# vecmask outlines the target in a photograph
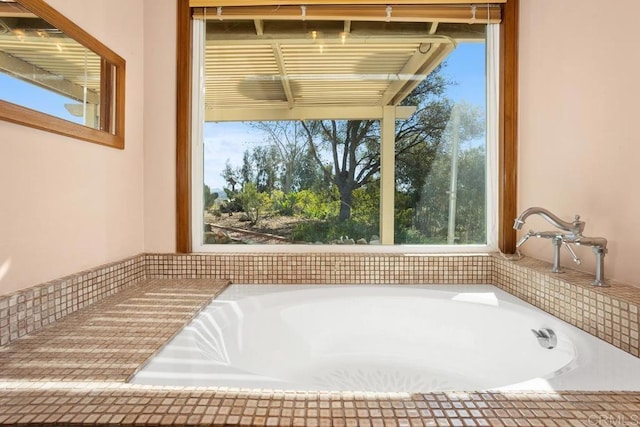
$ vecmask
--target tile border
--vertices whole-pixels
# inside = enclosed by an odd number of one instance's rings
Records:
[[[138,255],[48,282],[0,297],[0,348],[22,337],[142,280],[155,278],[190,279],[224,279],[236,283],[275,284],[492,284],[585,331],[635,356],[640,357],[639,333],[640,315],[640,288],[617,283],[606,289],[590,286],[591,275],[570,270],[561,275],[549,273],[549,264],[527,257],[517,261],[510,261],[497,254],[420,255],[355,253],[351,254],[266,254],[262,253],[212,254],[151,254]]]
[[[146,254],[146,278],[224,278],[236,283],[269,284],[476,284],[488,284],[492,282],[494,257],[487,254],[426,255],[422,254],[379,254],[361,253],[339,254],[293,254],[289,253],[277,254],[239,254]]]

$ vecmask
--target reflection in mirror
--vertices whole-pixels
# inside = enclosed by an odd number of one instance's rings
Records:
[[[80,124],[94,128],[100,128],[100,57],[44,20],[16,4],[5,3],[7,11],[0,11],[0,99],[14,103]]]
[[[122,148],[123,123],[123,100],[124,60],[40,0],[0,0],[0,118],[95,142]],[[56,128],[57,118],[91,129],[84,131],[62,124],[62,130]],[[32,116],[33,111],[46,114],[45,116]],[[32,117],[36,117],[36,124],[28,122]],[[25,108],[10,109],[12,105]],[[27,120],[21,118],[26,110]]]

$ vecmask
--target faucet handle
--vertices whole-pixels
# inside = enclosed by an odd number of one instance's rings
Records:
[[[568,243],[564,240],[562,240],[562,244],[569,252],[574,262],[578,265],[582,264],[581,263],[581,260],[579,259],[574,251]]]
[[[581,234],[583,231],[585,227],[585,222],[580,220],[580,215],[575,213],[574,218],[574,219],[572,223],[574,227],[573,233],[576,234]]]
[[[521,246],[531,237],[535,234],[532,229],[529,232],[524,235],[523,236],[516,244],[516,249],[517,249]]]

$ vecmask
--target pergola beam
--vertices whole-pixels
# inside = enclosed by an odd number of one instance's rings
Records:
[[[282,50],[280,44],[274,43],[272,47],[279,73],[281,77],[280,81],[284,91],[287,101],[289,108],[293,108],[295,104],[295,100],[289,79],[286,78],[287,72],[284,61]]]
[[[485,38],[484,33],[475,30],[462,28],[448,31],[446,35],[430,34],[423,31],[405,31],[390,37],[382,31],[364,30],[357,30],[351,29],[343,32],[348,35],[347,44],[351,41],[357,42],[373,38],[385,42],[393,40],[397,42],[407,42],[418,41],[427,43],[432,42],[442,43],[446,41],[465,42],[484,42]],[[207,32],[207,45],[215,44],[230,45],[246,44],[250,42],[254,44],[269,44],[278,41],[291,43],[308,44],[318,43],[318,40],[307,38],[301,38],[299,34],[270,31],[257,36],[253,33]],[[343,43],[342,38],[338,35],[332,38],[328,37],[322,38],[322,42],[326,44]]]
[[[431,43],[424,43],[419,46],[417,53],[410,58],[398,74],[401,75],[408,75],[413,76],[417,74],[418,70],[424,67],[424,64],[427,63],[435,51],[434,45]],[[391,83],[381,98],[380,103],[382,105],[388,105],[391,100],[393,100],[403,87],[407,85],[407,80],[396,80]],[[398,100],[399,103],[402,100]]]
[[[456,45],[450,44],[442,44],[438,45],[432,46],[432,52],[429,57],[430,60],[424,62],[422,67],[417,70],[414,74],[428,76],[454,49]],[[414,79],[406,82],[406,84],[399,90],[393,96],[387,103],[389,105],[395,105],[399,103],[415,89],[422,81],[421,79]]]
[[[223,34],[209,34],[207,36],[206,47],[219,46],[226,47],[240,45],[244,46],[250,43],[252,45],[271,45],[278,42],[300,45],[317,45],[319,39],[314,39],[306,37],[301,37],[299,33],[294,34],[278,33],[265,33],[262,37],[258,38],[254,35],[247,35],[228,33],[227,35]],[[370,44],[378,45],[383,44],[426,43],[447,43],[451,44],[455,43],[454,39],[446,36],[434,35],[427,35],[423,32],[408,32],[391,36],[386,36],[381,33],[367,32],[355,32],[351,31],[348,39],[359,46]],[[339,45],[343,44],[341,38],[337,37],[328,37],[320,39],[323,45]]]
[[[254,20],[254,24],[256,31],[256,35],[259,36],[263,36],[264,34],[264,21],[262,20],[256,19]]]
[[[351,21],[349,20],[345,20],[344,23],[343,28],[343,32],[346,34],[350,34],[351,32]]]
[[[0,69],[18,78],[29,82],[33,84],[53,91],[64,96],[71,98],[79,102],[83,102],[84,98],[84,87],[63,78],[59,75],[52,73],[4,52],[0,51]],[[91,90],[86,91],[87,102],[91,104],[100,104],[100,99],[99,94]]]
[[[261,109],[241,108],[225,108],[205,110],[205,122],[245,121],[249,120],[254,121],[302,120],[320,120],[324,119],[343,120],[381,120],[384,116],[384,108],[380,106],[371,106],[367,107],[363,106],[355,106],[333,105],[335,106],[311,107],[279,108],[265,108]],[[396,106],[395,109],[395,117],[398,119],[407,119],[416,111],[416,106]]]

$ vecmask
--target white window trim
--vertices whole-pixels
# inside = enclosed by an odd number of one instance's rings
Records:
[[[204,138],[204,62],[205,20],[193,20],[193,48],[192,127],[192,136],[191,147],[192,153],[191,198],[192,250],[196,253],[343,253],[402,254],[406,255],[417,254],[477,254],[497,251],[498,223],[498,107],[499,92],[498,78],[499,66],[499,24],[488,25],[486,42],[487,104],[486,192],[486,216],[487,244],[471,245],[335,245],[298,244],[284,245],[245,245],[223,244],[204,244],[203,201],[204,152],[203,148]],[[381,209],[381,223],[385,220]]]

